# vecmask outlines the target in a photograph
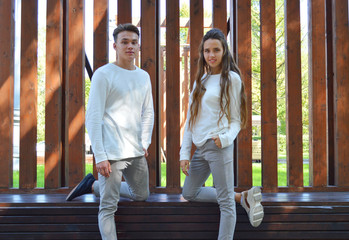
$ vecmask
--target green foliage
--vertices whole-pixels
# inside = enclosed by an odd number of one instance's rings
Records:
[[[46,51],[45,45],[46,37],[46,29],[44,28],[40,28],[38,34],[39,49],[38,52],[38,71],[37,75],[38,81],[38,85],[37,83],[38,88],[37,105],[38,103],[37,110],[37,142],[40,142],[45,140],[45,83]]]

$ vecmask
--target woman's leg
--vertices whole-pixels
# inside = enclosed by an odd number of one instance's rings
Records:
[[[233,239],[235,229],[236,221],[235,195],[234,190],[234,172],[233,149],[233,145],[230,146],[223,149],[219,149],[215,144],[214,141],[209,140],[206,147],[206,151],[205,158],[208,159],[209,165],[212,173],[213,179],[217,193],[217,201],[219,205],[221,213],[220,220],[219,234],[218,239],[230,240]]]
[[[185,199],[189,201],[206,202],[217,202],[216,194],[216,190],[211,187],[203,187],[203,185],[209,176],[210,175],[210,171],[208,163],[202,156],[201,149],[197,149],[194,154],[194,155],[190,164],[189,170],[188,172],[189,176],[186,176],[183,188],[182,194]]]

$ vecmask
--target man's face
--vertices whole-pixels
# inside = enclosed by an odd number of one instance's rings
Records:
[[[138,36],[135,32],[127,31],[123,31],[118,34],[117,38],[117,42],[113,44],[114,49],[116,50],[117,58],[120,61],[127,61],[129,62],[134,60],[138,54],[139,50]]]

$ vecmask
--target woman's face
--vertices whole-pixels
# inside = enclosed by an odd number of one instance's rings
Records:
[[[204,42],[203,49],[205,62],[207,63],[210,68],[211,72],[211,74],[219,74],[221,71],[222,67],[223,47],[221,42],[217,39],[209,39]]]

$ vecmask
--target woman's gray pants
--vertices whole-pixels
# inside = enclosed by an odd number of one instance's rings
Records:
[[[236,214],[235,203],[233,161],[233,144],[225,148],[221,149],[217,147],[212,139],[210,139],[201,147],[197,148],[193,156],[188,173],[189,173],[185,180],[182,196],[188,201],[205,202],[217,202],[219,205],[221,214],[220,219],[219,233],[218,240],[229,240],[233,239],[236,222]],[[212,173],[215,188],[211,187],[202,187],[210,174]]]

